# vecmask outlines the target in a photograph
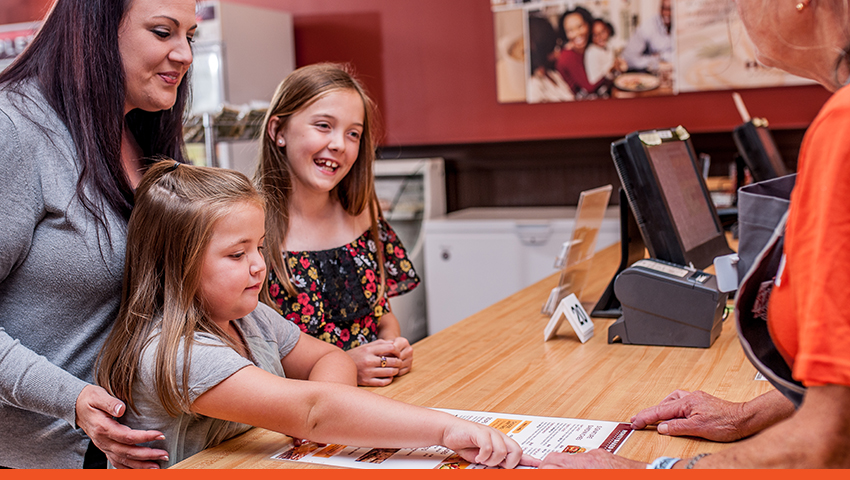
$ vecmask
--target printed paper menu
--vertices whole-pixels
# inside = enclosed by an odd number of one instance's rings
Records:
[[[501,431],[519,443],[525,453],[542,460],[549,452],[581,453],[592,449],[601,448],[615,454],[633,432],[628,423],[508,414],[446,409],[436,409],[470,421],[488,425]],[[397,449],[354,447],[334,444],[324,445],[309,443],[296,447],[291,445],[272,456],[273,459],[293,461],[341,467],[367,469],[473,469],[488,468],[482,465],[466,462],[449,449],[438,446],[414,449]]]

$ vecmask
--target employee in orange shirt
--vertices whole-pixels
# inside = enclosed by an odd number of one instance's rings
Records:
[[[798,409],[777,390],[742,404],[733,404],[700,392],[674,392],[660,404],[639,413],[632,421],[636,429],[661,420],[659,434],[694,435],[724,442],[749,437],[722,452],[685,459],[661,457],[649,465],[597,450],[577,455],[551,454],[542,461],[540,467],[651,468],[850,468],[850,322],[850,195],[846,192],[850,182],[850,87],[844,87],[850,80],[850,0],[737,0],[738,10],[762,62],[817,81],[834,93],[810,126],[802,144],[798,164],[798,178],[791,199],[784,239],[784,265],[779,268],[768,305],[768,328],[772,342],[786,364],[797,390]]]

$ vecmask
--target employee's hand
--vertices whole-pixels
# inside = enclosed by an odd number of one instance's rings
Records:
[[[554,452],[547,455],[537,466],[542,469],[554,469],[558,468],[567,469],[645,469],[647,464],[612,454],[605,450],[600,449],[596,449],[585,453],[571,454]]]
[[[691,392],[677,390],[664,399],[659,405],[645,409],[632,418],[632,428],[639,429],[660,421],[657,430],[659,434],[678,436],[696,436],[715,441],[728,442],[748,437],[790,417],[795,411],[793,404],[777,390],[772,390],[744,403],[736,403],[722,400],[701,391]]]
[[[358,385],[377,387],[389,385],[403,366],[403,361],[399,358],[401,354],[393,341],[380,339],[346,351],[357,366]]]
[[[406,338],[399,336],[394,339],[393,342],[396,348],[399,352],[398,359],[402,361],[398,371],[397,376],[403,376],[411,370],[413,361],[413,349]]]
[[[676,390],[655,406],[642,410],[631,419],[633,429],[640,429],[657,422],[661,422],[657,427],[658,434],[680,436],[694,436],[721,442],[728,442],[742,439],[753,432],[743,432],[740,428],[745,419],[743,404],[725,401],[701,391],[690,392],[682,390]]]
[[[160,468],[155,460],[168,460],[167,451],[136,446],[138,444],[164,438],[161,432],[133,430],[115,421],[113,417],[121,417],[125,411],[124,403],[108,394],[102,387],[88,384],[82,391],[76,400],[76,422],[86,433],[98,448],[105,453],[112,465],[117,468]]]

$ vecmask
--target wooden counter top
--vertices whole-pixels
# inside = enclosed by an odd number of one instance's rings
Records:
[[[756,371],[745,358],[737,339],[733,319],[727,320],[717,341],[709,349],[637,346],[607,343],[607,329],[614,319],[594,319],[595,336],[582,345],[567,322],[563,322],[556,339],[543,343],[543,332],[549,318],[540,313],[540,308],[559,279],[555,274],[446,329],[414,344],[414,370],[385,387],[370,390],[385,396],[421,406],[545,416],[579,418],[626,422],[641,409],[655,404],[675,389],[702,390],[728,400],[745,401],[771,389],[768,382],[755,380]],[[262,429],[253,430],[177,464],[174,468],[327,468],[319,466],[272,460],[268,458],[289,443],[289,437]],[[661,455],[684,457],[703,452],[716,452],[729,446],[699,439],[666,437],[648,429],[635,432],[618,453],[625,457],[648,462]],[[582,299],[588,312],[610,280],[619,261],[619,245],[597,253]]]

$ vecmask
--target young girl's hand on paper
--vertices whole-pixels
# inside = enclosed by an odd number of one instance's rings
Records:
[[[463,422],[453,422],[444,432],[442,444],[453,450],[465,460],[471,462],[491,466],[499,466],[505,468],[515,468],[523,457],[522,450],[518,443],[499,431],[483,425],[465,421]]]

